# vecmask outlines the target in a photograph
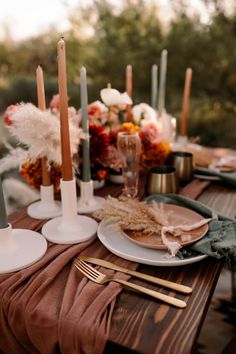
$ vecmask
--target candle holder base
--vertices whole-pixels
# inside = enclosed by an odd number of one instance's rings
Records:
[[[46,239],[54,243],[63,244],[73,244],[82,242],[87,240],[95,236],[97,230],[98,224],[94,219],[84,216],[77,215],[77,207],[76,186],[76,182],[75,179],[68,181],[61,180],[61,188],[62,210],[62,217],[57,217],[49,221],[44,225],[42,229],[42,233]]]
[[[37,219],[49,219],[55,217],[56,217],[62,214],[61,202],[57,201],[54,200],[54,189],[53,185],[47,186],[45,186],[41,185],[40,188],[41,200],[30,205],[27,209],[27,214],[31,217]]]
[[[91,213],[97,210],[101,209],[105,201],[105,199],[101,197],[95,196],[94,197],[93,181],[91,180],[87,182],[80,181],[80,187],[81,195],[78,201],[78,209],[77,209],[79,213]]]
[[[31,230],[23,229],[12,229],[11,225],[7,226],[9,227],[0,230],[0,274],[8,273],[17,271],[27,267],[33,264],[43,257],[46,252],[47,248],[47,243],[43,236],[37,232]]]
[[[55,205],[48,205],[46,208],[44,205],[41,201],[39,201],[30,205],[27,209],[27,214],[31,217],[37,219],[49,219],[58,216],[62,214],[61,203],[58,201],[54,201]]]
[[[84,203],[83,201],[79,199],[78,204],[78,212],[83,214],[84,213],[91,213],[102,208],[105,201],[105,199],[101,197],[97,196],[93,196],[93,199],[88,201],[88,203]]]
[[[96,233],[98,225],[96,221],[93,219],[85,216],[77,215],[75,219],[71,225],[64,223],[63,216],[55,218],[47,222],[42,228],[42,234],[48,241],[59,244],[74,244],[83,242],[96,237]]]

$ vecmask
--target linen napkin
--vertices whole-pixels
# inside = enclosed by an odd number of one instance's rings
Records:
[[[220,172],[216,170],[207,168],[199,167],[195,167],[194,172],[196,174],[204,176],[210,176],[219,177],[220,179],[221,180],[226,182],[232,185],[236,186],[236,171],[232,172]]]
[[[205,254],[219,259],[224,258],[228,260],[231,267],[235,267],[236,263],[236,221],[221,214],[218,214],[218,220],[209,222],[209,229],[206,235],[201,240],[190,246],[179,250],[177,256],[183,259],[184,258],[192,256],[197,253]],[[145,199],[148,202],[152,202],[173,204],[188,208],[197,212],[206,218],[212,217],[214,211],[210,208],[198,201],[196,201],[184,196],[172,194],[160,194],[150,196]]]

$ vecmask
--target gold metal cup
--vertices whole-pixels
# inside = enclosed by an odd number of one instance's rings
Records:
[[[187,152],[180,151],[176,151],[171,153],[170,158],[172,163],[171,163],[176,170],[176,174],[180,184],[184,184],[189,182],[192,180],[193,176],[193,156],[191,153]]]
[[[165,166],[160,166],[152,168],[149,171],[147,180],[146,193],[147,195],[167,193],[178,193],[178,182],[176,176],[175,168],[172,166],[163,165]]]

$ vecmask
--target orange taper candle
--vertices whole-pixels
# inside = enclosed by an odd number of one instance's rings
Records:
[[[44,81],[44,77],[42,67],[39,65],[36,70],[36,75],[37,91],[38,103],[38,107],[41,111],[45,111],[46,109],[45,94]],[[47,157],[43,157],[41,160],[42,174],[42,185],[45,186],[49,186],[51,185],[50,174],[47,164]]]
[[[66,63],[66,56],[65,43],[62,38],[58,43],[58,72],[59,94],[60,120],[61,140],[62,165],[62,180],[69,181],[73,179],[72,166],[69,131],[68,110],[68,103],[67,86]]]
[[[187,68],[186,70],[185,79],[184,92],[183,96],[182,111],[181,127],[180,131],[180,135],[183,136],[187,136],[187,121],[189,109],[189,102],[191,87],[192,74],[192,70],[191,68]]]
[[[126,91],[130,98],[132,99],[133,84],[132,79],[132,67],[131,65],[127,65],[126,70]],[[131,105],[128,105],[127,108],[127,120],[130,121],[131,119]]]
[[[131,65],[127,65],[126,70],[126,91],[130,98],[132,98],[133,83],[132,82],[132,67]]]

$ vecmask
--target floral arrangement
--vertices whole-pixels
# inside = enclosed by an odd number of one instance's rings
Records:
[[[131,110],[131,114],[128,118],[127,109],[133,102],[126,93],[121,93],[114,89],[108,88],[101,90],[101,98],[103,102],[99,101],[95,101],[88,106],[88,112],[90,135],[91,155],[92,169],[97,170],[107,169],[113,173],[119,173],[122,165],[117,149],[117,138],[118,132],[123,131],[131,132],[138,131],[141,139],[142,147],[140,166],[141,171],[146,172],[152,167],[165,164],[166,161],[171,151],[171,147],[169,142],[163,140],[162,128],[160,124],[157,120],[157,116],[155,110],[147,104],[143,103],[133,106]]]
[[[11,135],[16,138],[17,142],[21,144],[21,147],[18,146],[15,148],[8,146],[9,151],[8,155],[2,158],[0,162],[0,169],[3,173],[8,169],[18,167],[20,174],[26,181],[29,185],[39,190],[42,183],[42,170],[41,159],[47,156],[47,166],[50,173],[51,181],[54,186],[54,190],[58,192],[61,175],[61,142],[60,131],[59,108],[59,96],[55,95],[50,104],[50,109],[43,112],[31,103],[12,105],[8,107],[3,116],[3,119],[6,124]],[[69,124],[71,153],[73,157],[77,154],[80,141],[83,137],[82,129],[78,126],[78,115],[76,111],[73,107],[69,107]]]
[[[157,119],[156,111],[147,104],[141,103],[132,107],[132,100],[127,94],[111,88],[104,88],[100,93],[102,102],[98,100],[88,105],[88,112],[90,143],[90,158],[92,179],[101,181],[107,179],[109,173],[120,173],[122,165],[117,148],[117,136],[120,131],[130,132],[135,131],[139,132],[142,148],[140,170],[146,172],[152,167],[165,164],[171,149],[170,143],[163,140],[162,128]],[[11,148],[8,156],[2,159],[0,166],[10,160],[16,164],[16,155],[21,175],[33,188],[39,189],[42,181],[42,170],[40,162],[41,158],[46,156],[52,182],[58,191],[61,174],[60,167],[61,161],[59,106],[59,95],[54,95],[46,112],[41,111],[31,103],[12,105],[7,108],[3,118],[11,134],[22,144],[24,148]],[[71,150],[76,174],[79,175],[81,168],[82,160],[80,144],[83,137],[81,126],[82,114],[73,107],[68,107]]]

